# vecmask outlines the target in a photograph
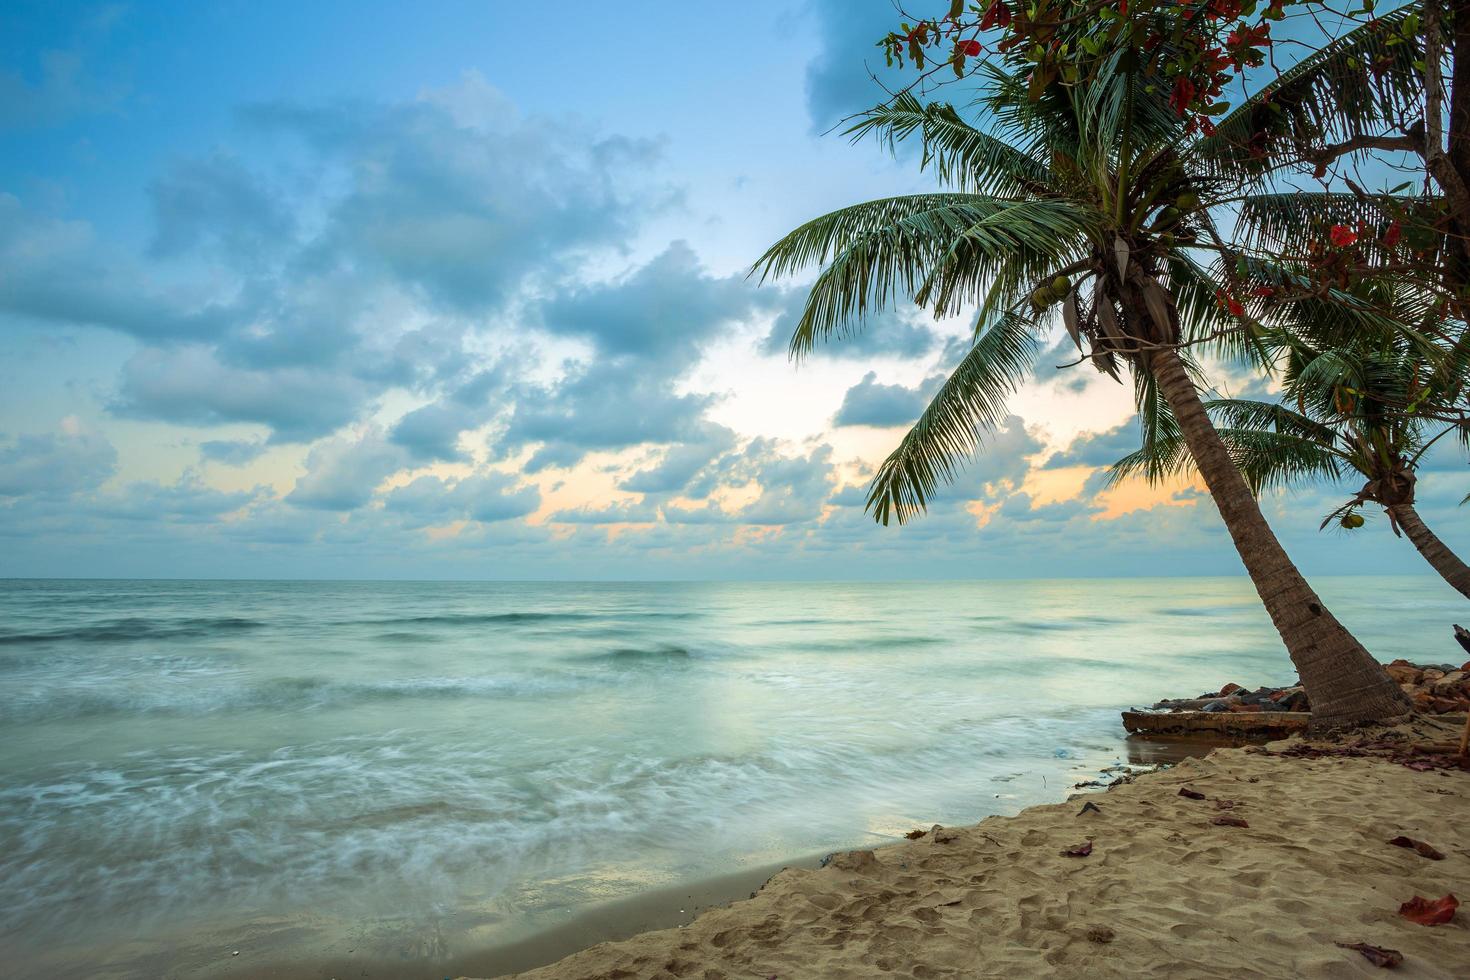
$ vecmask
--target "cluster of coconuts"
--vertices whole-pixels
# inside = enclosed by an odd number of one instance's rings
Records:
[[[1356,529],[1364,526],[1365,520],[1363,516],[1354,512],[1350,512],[1341,516],[1340,525],[1346,529]]]
[[[1059,275],[1049,283],[1039,286],[1031,295],[1030,299],[1033,307],[1037,312],[1041,312],[1066,297],[1072,287],[1072,282],[1066,275]]]
[[[1154,225],[1154,230],[1159,233],[1159,237],[1166,245],[1171,244],[1175,236],[1173,229],[1182,218],[1199,207],[1201,198],[1193,192],[1185,192],[1178,195],[1172,204],[1163,208],[1157,216]],[[1185,237],[1192,237],[1192,233],[1185,233]]]

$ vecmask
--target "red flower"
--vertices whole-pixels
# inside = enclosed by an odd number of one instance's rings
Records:
[[[1358,235],[1346,225],[1338,224],[1330,227],[1329,236],[1333,245],[1342,248],[1353,245],[1358,239]]]
[[[1399,220],[1394,220],[1388,227],[1384,233],[1382,238],[1382,242],[1384,246],[1391,249],[1397,247],[1402,235],[1402,228]]]
[[[1179,117],[1183,118],[1187,113],[1187,109],[1194,99],[1196,94],[1196,88],[1193,82],[1188,77],[1180,75],[1175,81],[1169,101],[1171,106]]]
[[[1275,295],[1275,288],[1268,286],[1261,286],[1256,288],[1252,291],[1252,295],[1258,298],[1269,299]]]
[[[972,40],[963,41],[958,44],[958,49],[959,53],[965,56],[972,57],[979,55],[982,50],[981,44],[976,40]]]
[[[994,0],[987,9],[980,26],[981,30],[988,30],[996,26],[1004,28],[1009,26],[1012,20],[1012,13],[1002,0]]]
[[[1216,292],[1217,301],[1221,308],[1226,309],[1231,315],[1238,316],[1242,316],[1245,312],[1244,306],[1237,299],[1229,295],[1225,290],[1221,289]]]

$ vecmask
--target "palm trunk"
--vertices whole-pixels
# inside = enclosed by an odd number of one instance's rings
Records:
[[[1391,514],[1421,554],[1445,581],[1468,598],[1470,598],[1470,568],[1441,541],[1423,522],[1411,504],[1398,504],[1389,508]]]
[[[1240,556],[1299,673],[1312,705],[1314,728],[1328,728],[1382,720],[1409,712],[1408,700],[1364,647],[1331,615],[1292,562],[1273,533],[1205,411],[1196,388],[1174,349],[1163,349],[1152,353],[1149,366],[1161,392],[1177,419],[1192,456],[1229,531]]]

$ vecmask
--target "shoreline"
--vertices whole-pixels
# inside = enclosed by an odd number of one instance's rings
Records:
[[[593,906],[577,912],[566,922],[505,945],[453,959],[448,976],[484,977],[494,980],[545,967],[601,943],[623,941],[648,932],[682,928],[694,922],[700,914],[752,898],[773,878],[785,870],[817,870],[834,852],[807,855],[681,884],[661,887]],[[1129,764],[1137,765],[1172,765],[1239,742],[1216,737],[1186,735],[1127,739]],[[878,846],[883,847],[901,846],[902,840]],[[1080,791],[1073,789],[1065,791],[1077,796]]]
[[[1459,847],[1470,784],[1465,772],[1419,771],[1385,758],[1290,758],[1276,753],[1287,741],[1267,747],[1223,748],[1094,794],[1069,794],[1065,802],[1040,805],[964,827],[937,829],[914,841],[837,854],[821,870],[796,865],[775,875],[755,896],[705,911],[691,922],[588,948],[517,976],[525,980],[590,980],[595,977],[862,977],[881,973],[926,978],[972,976],[1372,976],[1375,971],[1358,953],[1337,944],[1360,942],[1404,951],[1399,976],[1450,978],[1470,975],[1470,915],[1432,929],[1406,921],[1396,909],[1415,895],[1435,899],[1470,880],[1470,849]],[[1399,834],[1437,844],[1445,858],[1434,862],[1386,841]],[[1415,738],[1443,739],[1451,727],[1421,719],[1408,726]],[[1083,857],[1062,853],[1086,841],[1096,847]]]

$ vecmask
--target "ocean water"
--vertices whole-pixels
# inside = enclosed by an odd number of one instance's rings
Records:
[[[1237,683],[1289,682],[1295,674],[1246,580],[1200,579],[863,584],[593,584],[0,581],[0,972],[7,976],[156,975],[159,961],[201,977],[240,964],[224,950],[270,936],[271,956],[307,960],[364,948],[394,951],[404,976],[440,976],[435,967],[475,948],[519,938],[592,903],[797,855],[885,843],[912,827],[965,822],[1063,797],[1072,784],[1127,756],[1118,709]],[[1464,602],[1435,578],[1340,578],[1315,582],[1331,607],[1382,659],[1463,660],[1448,633]]]

